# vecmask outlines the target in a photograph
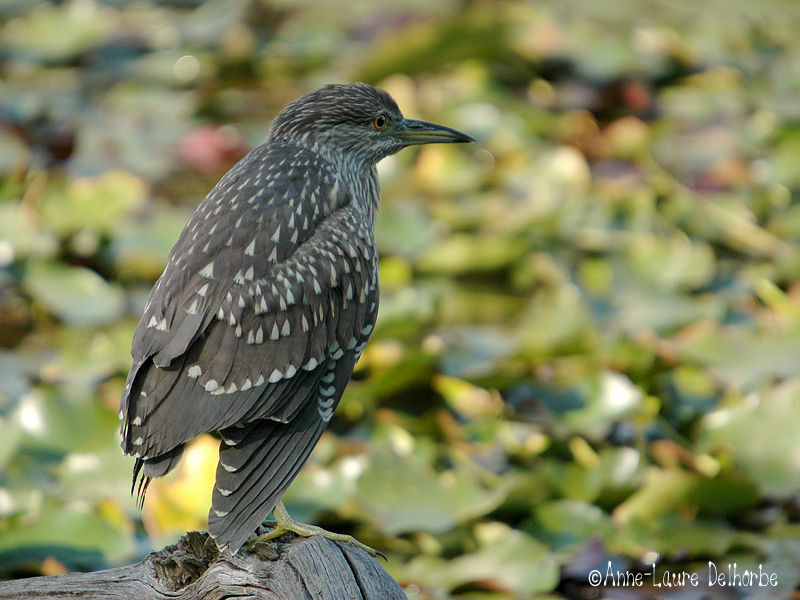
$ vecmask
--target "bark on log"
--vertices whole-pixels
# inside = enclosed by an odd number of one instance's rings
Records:
[[[150,554],[141,563],[94,572],[30,578],[0,583],[0,600],[44,598],[70,598],[163,600],[221,600],[231,598],[274,600],[328,599],[333,600],[406,600],[406,596],[397,582],[367,553],[346,543],[336,543],[318,536],[306,538],[284,536],[278,540],[256,545],[252,551],[242,550],[233,557],[220,556],[215,544],[206,533],[190,532],[176,544]]]

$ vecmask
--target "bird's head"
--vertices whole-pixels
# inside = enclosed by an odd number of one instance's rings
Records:
[[[362,163],[373,164],[407,146],[416,144],[474,142],[473,138],[461,132],[441,125],[404,118],[395,101],[386,92],[364,83],[349,84],[332,84],[306,95],[287,105],[274,120],[270,135],[271,139],[284,138],[293,139],[320,149],[343,154]]]

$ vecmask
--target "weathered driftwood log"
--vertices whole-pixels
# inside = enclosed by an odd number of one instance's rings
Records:
[[[314,599],[347,600],[405,600],[406,596],[396,581],[367,553],[346,543],[336,543],[318,536],[304,538],[284,536],[277,541],[259,544],[250,552],[243,550],[231,558],[221,557],[215,544],[206,533],[190,532],[176,544],[150,554],[141,563],[89,573],[76,573],[17,580],[0,584],[0,599],[66,598],[170,600],[220,600],[230,598],[276,600]]]

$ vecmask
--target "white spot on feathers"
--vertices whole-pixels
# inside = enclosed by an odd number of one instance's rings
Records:
[[[246,248],[244,252],[246,255],[250,256],[254,256],[255,252],[255,244],[256,240],[254,237],[251,242]]]
[[[202,375],[202,370],[200,366],[196,364],[191,366],[188,370],[187,375],[190,378],[196,379],[197,378],[201,375]]]
[[[213,392],[219,388],[219,386],[218,382],[214,379],[210,379],[205,385],[204,387],[207,392]]]
[[[202,276],[213,280],[214,266],[213,261],[205,266],[199,273]]]

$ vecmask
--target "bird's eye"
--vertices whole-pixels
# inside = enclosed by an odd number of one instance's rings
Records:
[[[380,131],[386,128],[388,124],[388,119],[385,115],[381,114],[373,118],[372,125],[376,130]]]

